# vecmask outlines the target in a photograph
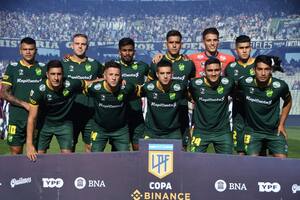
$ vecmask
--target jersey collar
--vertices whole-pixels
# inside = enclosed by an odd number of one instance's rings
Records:
[[[157,88],[164,93],[168,92],[166,91],[165,91],[163,87],[159,81],[157,79],[156,86]]]
[[[103,86],[106,91],[110,93],[114,93],[116,91],[112,91],[109,87],[106,81],[104,79],[103,84]],[[117,91],[119,87],[119,86],[118,84],[116,90]]]
[[[268,87],[272,82],[272,77],[270,77],[270,78],[267,85]],[[254,82],[257,87],[258,85],[255,77]]]
[[[255,61],[255,59],[253,58],[249,58],[246,63],[244,63],[239,60],[237,62],[238,64],[245,68],[250,65],[252,65]]]
[[[72,54],[69,58],[71,61],[76,63],[80,64],[84,62],[86,62],[87,58],[86,56],[83,61],[79,62],[74,60],[73,55]]]
[[[33,64],[28,64],[30,65],[26,64],[23,60],[20,60],[20,64],[25,67],[29,68],[33,66],[35,65]]]
[[[172,58],[171,54],[170,56],[169,53],[166,53],[165,56],[165,58],[173,63],[173,62],[178,61],[182,59],[182,55],[178,55],[176,58]]]
[[[122,61],[122,60],[121,58],[119,62],[123,65],[127,67],[134,63],[134,60],[131,60],[133,61],[129,64],[126,64],[126,63]]]

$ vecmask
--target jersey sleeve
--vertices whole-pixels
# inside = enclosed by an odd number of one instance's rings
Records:
[[[13,78],[14,74],[13,71],[13,67],[12,65],[8,65],[2,79],[1,83],[3,84],[10,85],[12,86],[13,84]]]
[[[148,79],[153,80],[157,79],[156,74],[156,64],[152,63],[151,64],[149,70]]]
[[[286,102],[286,101],[290,101],[291,99],[291,94],[289,88],[287,84],[283,82],[280,96],[281,96],[282,99]]]
[[[103,68],[104,68],[102,64],[99,62],[97,62],[98,69],[97,73],[97,77],[100,78],[104,77],[103,76]]]
[[[32,105],[39,105],[41,102],[43,98],[43,92],[38,88],[34,88],[30,91],[29,98],[29,103]]]
[[[196,74],[196,68],[194,63],[191,59],[190,61],[191,63],[191,71],[189,75],[189,80],[193,78],[195,78]]]

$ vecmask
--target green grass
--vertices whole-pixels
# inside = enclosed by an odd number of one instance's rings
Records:
[[[289,154],[288,157],[291,158],[299,158],[300,160],[300,127],[290,127],[287,129],[288,135]],[[0,155],[9,155],[9,151],[8,146],[5,140],[0,140]],[[56,139],[53,139],[49,149],[48,153],[58,153],[60,152],[58,144]],[[76,148],[76,152],[84,152],[84,146],[82,141],[80,139],[79,141]],[[210,146],[207,152],[211,153],[214,152],[211,145]],[[106,152],[110,151],[110,145],[107,145],[106,149],[105,150]]]

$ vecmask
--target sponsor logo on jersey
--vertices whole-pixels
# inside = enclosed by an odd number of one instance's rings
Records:
[[[151,89],[152,91],[155,87],[153,83],[151,83],[147,85],[147,89],[151,91]]]
[[[267,89],[266,92],[266,96],[268,97],[272,97],[273,95],[273,90],[271,89]]]
[[[226,183],[225,181],[220,179],[215,182],[215,189],[219,192],[224,192],[226,189],[230,191],[247,191],[247,188],[245,183],[233,182]]]
[[[227,78],[222,78],[221,81],[222,84],[227,85],[229,83],[229,79]]]
[[[259,192],[271,192],[278,193],[281,189],[281,187],[279,183],[275,182],[272,183],[268,182],[258,182],[258,188]]]
[[[96,90],[100,90],[102,86],[101,87],[101,83],[98,83],[94,85],[94,89]]]
[[[85,66],[85,70],[88,72],[90,72],[92,68],[92,67],[88,62]]]
[[[44,84],[42,84],[39,86],[39,90],[43,92],[44,91],[46,90],[46,85]]]
[[[124,78],[134,77],[137,78],[139,77],[139,72],[135,72],[137,73],[130,73],[132,74],[127,73],[123,73],[122,76]]]
[[[10,184],[11,188],[14,188],[16,186],[26,184],[31,183],[32,180],[31,177],[28,177],[26,178],[21,177],[17,179],[15,178],[11,179]]]
[[[253,78],[251,77],[247,77],[249,78],[246,78],[245,82],[246,80],[246,83],[252,83],[253,82]]]
[[[180,91],[181,90],[181,86],[179,84],[175,84],[173,87],[174,91]]]
[[[185,67],[186,66],[182,63],[181,63],[177,66],[179,66],[179,70],[182,71],[184,71]]]
[[[203,80],[201,79],[197,79],[195,82],[196,85],[202,85],[203,84]]]
[[[86,180],[86,179],[82,177],[79,177],[74,180],[74,186],[78,189],[80,190],[86,188],[86,187],[89,188],[105,188],[106,186],[104,180]]]
[[[161,179],[173,173],[173,144],[149,144],[148,161],[148,172],[153,175],[160,179]]]
[[[64,184],[64,183],[63,179],[59,178],[42,178],[43,188],[62,188]]]
[[[42,72],[43,71],[39,68],[37,68],[36,67],[35,72],[37,76],[41,76]]]
[[[218,86],[217,91],[218,94],[223,94],[224,92],[224,87],[222,86]]]
[[[294,184],[292,186],[292,193],[294,194],[300,191],[300,185]]]
[[[280,82],[276,81],[274,82],[272,83],[274,84],[272,84],[274,88],[280,88],[281,86]]]

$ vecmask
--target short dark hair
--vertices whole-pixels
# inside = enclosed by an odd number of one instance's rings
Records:
[[[241,35],[237,37],[235,41],[237,45],[239,43],[243,43],[247,42],[251,43],[251,40],[249,36],[245,35]]]
[[[158,73],[158,69],[161,67],[170,67],[171,69],[171,71],[173,71],[172,67],[172,63],[170,61],[164,59],[160,60],[157,64],[157,66],[156,70]]]
[[[221,67],[221,63],[219,59],[212,57],[210,57],[207,61],[206,59],[205,65],[205,69],[208,65],[213,64],[219,64]]]
[[[117,63],[113,60],[109,60],[111,61],[108,61],[105,63],[103,71],[107,70],[109,68],[118,68],[121,72],[121,68],[120,64]]]
[[[25,43],[26,44],[35,45],[36,47],[36,41],[32,38],[30,37],[26,37],[22,39],[20,43],[21,44]]]
[[[52,68],[61,68],[63,72],[63,66],[61,62],[62,61],[56,60],[50,60],[47,64],[47,71],[48,71]]]
[[[78,33],[76,34],[74,34],[72,38],[72,40],[73,42],[75,38],[77,37],[81,37],[85,38],[88,42],[88,36],[86,34]]]
[[[119,44],[118,45],[120,50],[123,46],[129,45],[132,45],[134,49],[135,45],[135,44],[134,40],[128,37],[124,37],[126,38],[121,38],[123,39],[119,40]]]
[[[217,29],[218,28],[213,27],[207,28],[202,32],[202,37],[204,41],[205,36],[208,34],[213,34],[217,35],[218,39],[219,37],[219,33]]]
[[[166,40],[168,40],[168,38],[172,36],[176,36],[180,37],[180,42],[182,40],[182,36],[180,32],[177,30],[172,30],[168,31],[168,32],[166,36]]]

